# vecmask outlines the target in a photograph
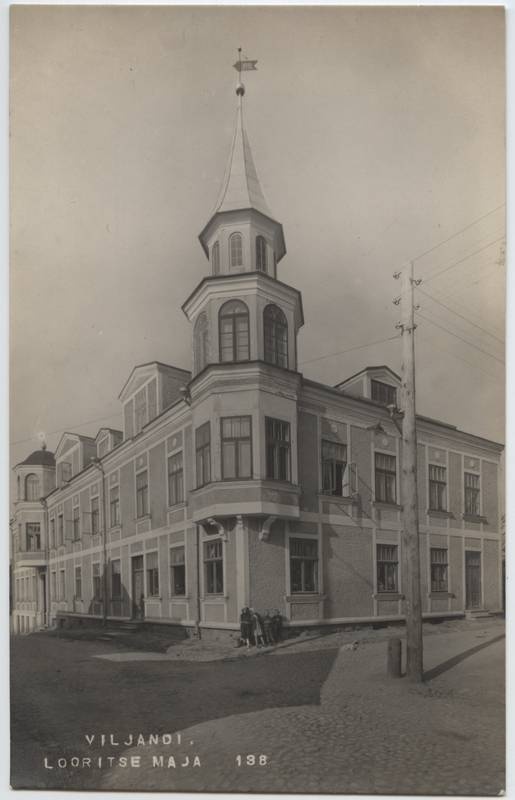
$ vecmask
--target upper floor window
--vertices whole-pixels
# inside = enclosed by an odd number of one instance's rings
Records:
[[[27,523],[26,527],[27,543],[27,551],[39,551],[41,548],[41,542],[40,523]]]
[[[38,477],[34,474],[28,474],[25,480],[25,499],[28,501],[34,501],[39,500],[41,495],[40,488],[40,483]]]
[[[196,430],[196,477],[197,487],[201,487],[210,482],[211,478],[210,447],[210,423],[206,422]]]
[[[55,524],[55,518],[51,518],[50,521],[49,539],[49,543],[51,548],[55,548],[56,544],[56,538],[55,533],[56,535]]]
[[[136,475],[136,505],[137,517],[140,518],[145,516],[149,513],[148,494],[148,471],[144,470]]]
[[[78,505],[73,508],[72,517],[73,539],[75,541],[80,540],[80,509]]]
[[[446,468],[442,466],[429,464],[429,510],[445,511],[447,506],[446,499],[447,490],[446,477]]]
[[[196,375],[206,366],[208,358],[208,321],[206,313],[200,314],[195,323],[194,330],[194,369]]]
[[[465,472],[464,477],[464,506],[465,514],[472,516],[480,516],[480,476],[477,474]]]
[[[58,517],[58,544],[63,546],[64,542],[64,519],[63,514],[59,514]]]
[[[264,357],[266,362],[287,368],[288,366],[288,327],[286,318],[281,309],[274,305],[269,305],[265,308],[263,317],[264,321]]]
[[[218,241],[212,246],[212,269],[214,275],[218,275],[220,271],[220,246]]]
[[[110,526],[115,527],[120,525],[120,497],[119,486],[113,486],[110,490],[110,495],[109,499],[110,507]]]
[[[247,416],[237,417],[222,418],[221,423],[222,469],[222,479],[228,479],[250,478],[252,474],[251,418]]]
[[[375,501],[393,504],[397,503],[396,492],[396,460],[395,456],[379,453],[375,453]]]
[[[100,529],[100,519],[99,498],[94,496],[91,500],[91,533],[94,535],[98,534]]]
[[[182,451],[173,455],[168,458],[168,502],[170,506],[183,502],[184,498],[183,467],[183,456]]]
[[[233,233],[230,237],[229,243],[230,251],[230,267],[234,268],[243,266],[243,244],[242,235],[239,233]]]
[[[267,272],[267,245],[266,241],[264,237],[260,235],[256,236],[256,268],[258,271]]]
[[[267,417],[265,420],[266,444],[266,470],[267,478],[286,481],[290,481],[290,424],[287,422]]]
[[[396,389],[395,387],[377,380],[371,380],[371,399],[385,405],[396,405]]]
[[[289,540],[290,548],[290,584],[292,593],[312,593],[318,591],[318,543],[316,539],[300,538],[292,538]]]
[[[224,304],[220,310],[219,319],[220,343],[220,361],[225,362],[244,361],[250,359],[249,340],[249,314],[247,306],[241,301],[237,300],[233,300]]]
[[[322,484],[323,492],[331,495],[342,496],[349,493],[344,490],[346,481],[347,461],[347,450],[346,445],[322,440]]]

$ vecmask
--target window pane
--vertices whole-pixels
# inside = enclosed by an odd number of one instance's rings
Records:
[[[236,443],[232,441],[227,441],[223,443],[222,461],[223,477],[226,478],[232,478],[236,477]]]
[[[251,477],[252,473],[251,456],[251,445],[250,441],[245,441],[240,443],[239,452],[239,477]]]

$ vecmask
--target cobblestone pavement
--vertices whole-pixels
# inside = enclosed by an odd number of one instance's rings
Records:
[[[409,684],[405,679],[385,679],[385,641],[365,641],[355,649],[343,645],[323,686],[320,705],[274,708],[207,721],[183,731],[181,747],[132,748],[123,755],[141,755],[141,767],[134,769],[115,768],[104,774],[101,789],[138,790],[297,792],[470,795],[497,795],[504,787],[504,646],[502,622],[494,620],[483,623],[476,622],[425,640],[425,666],[431,679],[420,685]],[[274,660],[284,658],[286,651],[278,649],[266,659],[273,676]],[[255,755],[258,764],[238,766],[237,756]],[[163,766],[152,766],[153,756],[163,755]],[[176,769],[167,766],[169,755],[174,754]],[[200,758],[200,767],[191,766],[195,753]],[[266,764],[259,765],[259,755],[266,756]],[[189,756],[190,766],[181,766]],[[315,641],[305,645],[314,649]]]

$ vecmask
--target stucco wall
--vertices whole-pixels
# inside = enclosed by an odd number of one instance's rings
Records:
[[[259,536],[259,523],[254,520],[249,520],[248,534],[250,599],[250,605],[260,611],[277,607],[283,614],[285,610],[286,578],[285,569],[285,549],[284,522],[276,522],[272,527],[268,541],[260,541]]]
[[[324,592],[327,596],[324,607],[325,616],[331,618],[373,615],[373,577],[374,563],[371,530],[348,526],[323,525],[322,531],[323,539],[323,556]]]

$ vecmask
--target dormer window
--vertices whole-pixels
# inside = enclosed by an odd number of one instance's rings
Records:
[[[260,235],[256,236],[256,268],[258,271],[267,272],[267,245],[266,241],[264,237]]]
[[[230,246],[230,265],[231,269],[241,267],[243,266],[243,250],[242,235],[239,233],[235,233],[231,235],[229,242]]]
[[[212,268],[214,276],[220,274],[220,248],[218,240],[212,247]]]
[[[377,380],[371,379],[371,399],[379,403],[386,405],[391,405],[396,406],[396,389],[395,387]]]

